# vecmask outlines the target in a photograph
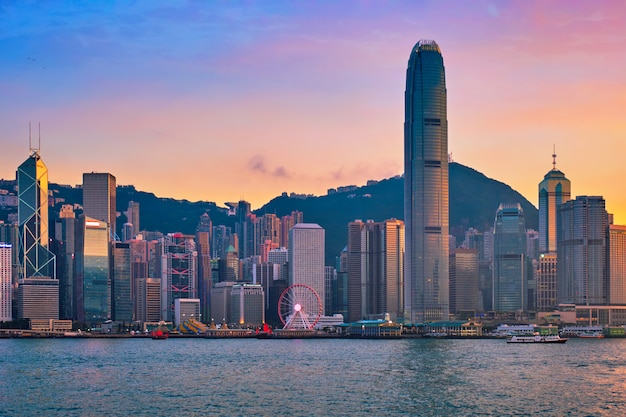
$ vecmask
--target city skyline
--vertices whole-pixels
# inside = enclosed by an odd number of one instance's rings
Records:
[[[51,174],[50,182],[76,185],[84,172],[111,172],[121,184],[134,184],[138,189],[173,198],[223,202],[245,199],[257,208],[283,191],[321,195],[329,188],[402,174],[402,112],[406,51],[418,38],[435,39],[446,53],[448,91],[449,150],[455,160],[509,185],[538,207],[537,179],[549,170],[554,144],[560,168],[573,183],[572,195],[602,195],[617,224],[626,222],[626,199],[615,185],[621,175],[620,156],[626,148],[622,113],[626,92],[622,75],[626,70],[624,22],[626,6],[619,2],[520,3],[508,2],[467,4],[462,2],[372,4],[350,3],[192,4],[138,2],[132,5],[93,4],[86,7],[55,3],[2,4],[0,18],[5,28],[0,45],[7,53],[0,57],[0,86],[4,99],[0,105],[0,178],[15,179],[15,167],[28,154],[28,122],[41,123],[41,149]],[[195,165],[204,175],[190,175]],[[515,142],[515,156],[508,151]]]

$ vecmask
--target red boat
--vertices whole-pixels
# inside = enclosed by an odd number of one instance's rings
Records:
[[[156,329],[151,332],[151,338],[154,340],[164,340],[168,338],[168,333],[166,332],[164,332],[160,329]]]

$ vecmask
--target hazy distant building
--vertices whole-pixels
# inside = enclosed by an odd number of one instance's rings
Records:
[[[13,249],[11,243],[4,243],[0,242],[0,322],[12,321],[13,317],[12,308],[12,255]]]
[[[607,246],[608,220],[604,199],[599,196],[579,196],[574,200],[570,200],[564,203],[559,207],[557,231],[557,279],[558,303],[572,303],[578,305],[606,305],[608,301],[608,277],[607,262],[608,250]]]
[[[224,258],[227,250],[229,246],[238,247],[234,242],[233,236],[231,232],[231,228],[223,225],[213,226],[212,230],[211,243],[211,258],[213,259]]]
[[[109,225],[112,239],[117,231],[116,226],[116,178],[110,173],[92,173],[83,173],[83,212],[85,216],[105,222]]]
[[[526,230],[523,210],[519,204],[501,204],[497,212],[494,227],[493,295],[493,310],[500,312],[511,312],[524,311],[528,309],[528,285],[527,280],[528,274],[526,252]]]
[[[404,219],[406,223],[405,296],[405,320],[409,322],[419,322],[448,319],[449,305],[449,271],[448,262],[449,208],[447,114],[445,75],[442,55],[438,45],[433,41],[421,40],[413,47],[408,64],[405,95],[404,154],[405,165]]]
[[[126,212],[127,222],[132,225],[131,232],[127,238],[128,239],[133,239],[140,231],[140,207],[139,202],[129,201],[128,207]]]
[[[610,280],[609,285],[609,305],[626,305],[626,226],[622,225],[611,225],[609,227],[609,262],[610,266],[609,273]]]
[[[289,255],[289,284],[303,284],[307,285],[316,291],[319,296],[322,303],[322,311],[324,311],[325,293],[324,262],[325,240],[325,230],[317,224],[307,223],[298,223],[291,229],[289,237],[290,244]]]
[[[539,184],[539,253],[557,252],[557,215],[559,206],[570,199],[570,190],[571,186],[570,182],[560,170],[556,169],[556,155],[554,152],[553,157],[553,168],[545,175],[543,180]]]

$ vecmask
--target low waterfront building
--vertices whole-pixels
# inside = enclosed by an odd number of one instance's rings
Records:
[[[403,325],[399,323],[382,320],[361,320],[356,322],[346,324],[338,327],[342,331],[340,332],[353,337],[400,337],[402,334]]]
[[[445,336],[483,336],[483,326],[481,322],[467,321],[438,321],[425,324],[424,335]]]

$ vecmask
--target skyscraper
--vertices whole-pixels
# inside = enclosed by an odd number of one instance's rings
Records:
[[[325,299],[325,279],[324,262],[325,240],[325,230],[317,224],[307,223],[297,223],[291,230],[289,236],[290,245],[289,254],[289,271],[290,269],[289,285],[298,284],[304,284],[309,286],[315,290],[319,296],[322,303],[322,311],[325,311],[324,305]]]
[[[609,227],[609,262],[610,266],[609,273],[610,280],[609,287],[609,305],[626,305],[626,226],[622,225],[611,225]]]
[[[0,242],[0,322],[8,321],[12,321],[12,261],[12,245],[8,243],[4,243]]]
[[[553,153],[553,168],[545,175],[543,180],[539,184],[539,253],[557,253],[557,237],[556,233],[557,225],[557,214],[559,206],[570,199],[570,190],[571,186],[570,182],[560,170],[556,169],[556,153]]]
[[[193,236],[180,233],[172,233],[163,238],[162,246],[161,261],[162,284],[161,289],[162,293],[161,300],[161,315],[163,320],[169,321],[173,321],[174,315],[175,300],[179,298],[186,298],[197,299],[197,267],[198,263],[197,258],[198,254],[196,244]]]
[[[112,241],[116,231],[116,178],[110,173],[92,173],[83,173],[83,203],[84,215],[107,223],[110,229],[110,235]]]
[[[570,200],[561,205],[559,209],[559,221],[557,227],[557,303],[573,303],[579,305],[606,305],[608,300],[607,242],[608,226],[608,217],[605,207],[605,200],[600,196],[579,196],[574,200]]]
[[[48,171],[40,156],[38,149],[31,149],[30,157],[18,167],[17,177],[18,185],[18,218],[20,238],[19,255],[21,265],[20,272],[20,278],[41,277],[55,278],[55,257],[48,249],[49,242],[48,215]]]
[[[406,228],[405,291],[405,320],[411,322],[448,319],[449,310],[449,273],[448,266],[449,202],[447,132],[447,113],[445,75],[442,55],[438,45],[434,41],[420,40],[413,48],[409,58],[406,81],[404,138],[405,176],[404,211]]]
[[[520,204],[501,204],[497,212],[494,227],[494,256],[493,279],[493,309],[499,312],[514,312],[528,309],[528,285],[527,280],[528,276],[526,252],[526,234],[524,214]]]

